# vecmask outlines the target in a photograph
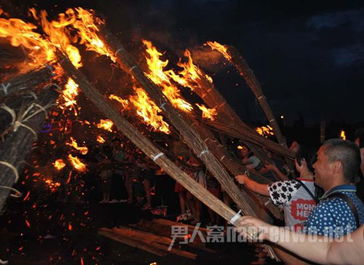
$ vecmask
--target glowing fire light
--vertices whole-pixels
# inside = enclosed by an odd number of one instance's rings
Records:
[[[72,44],[78,44],[85,45],[87,50],[94,51],[99,54],[108,56],[111,60],[115,62],[116,58],[107,48],[104,42],[99,38],[97,34],[99,30],[98,26],[105,22],[94,15],[94,11],[80,8],[70,9],[63,13],[59,13],[58,20],[50,21],[47,20],[47,12],[42,10],[38,16],[36,9],[29,9],[30,13],[34,18],[40,22],[43,32],[47,35],[46,38],[41,35],[38,28],[33,24],[22,21],[24,20],[13,18],[0,18],[0,38],[6,38],[12,46],[17,47],[22,46],[28,53],[31,60],[30,66],[39,66],[54,60],[56,58],[55,53],[57,47],[67,54],[74,66],[78,68],[82,66],[80,51]],[[0,15],[7,15],[1,9]]]
[[[102,136],[98,135],[97,138],[97,142],[102,144],[105,143],[105,140]]]
[[[48,178],[43,178],[44,183],[45,183],[52,192],[55,192],[57,189],[61,184],[59,182],[55,182],[52,180]]]
[[[86,155],[88,152],[88,148],[86,147],[82,147],[78,146],[77,142],[76,141],[72,136],[71,139],[70,137],[71,142],[67,142],[66,145],[70,146],[79,151],[81,151],[79,152],[83,155]]]
[[[115,100],[121,104],[124,110],[125,109],[126,109],[129,103],[129,101],[121,98],[122,97],[120,97],[116,95],[112,94],[108,97],[110,98],[108,99]]]
[[[62,92],[62,96],[61,96],[64,102],[64,103],[60,105],[61,110],[62,109],[67,108],[73,109],[76,116],[77,116],[77,107],[76,109],[77,104],[76,97],[78,96],[79,92],[79,87],[77,83],[71,78],[68,78],[67,85],[66,83],[65,88]]]
[[[150,125],[155,129],[168,134],[170,133],[169,126],[163,119],[163,117],[159,115],[161,111],[159,107],[150,99],[144,90],[140,88],[136,88],[135,91],[136,91],[136,95],[135,96],[131,96],[129,99],[137,109],[137,114],[141,117],[142,117],[144,121]]]
[[[192,109],[192,105],[184,100],[181,96],[180,92],[176,86],[172,84],[168,76],[164,71],[164,68],[168,65],[168,60],[164,61],[163,62],[160,58],[162,55],[152,44],[150,41],[143,40],[143,44],[147,47],[146,51],[148,56],[146,58],[149,69],[149,73],[145,73],[155,84],[161,86],[163,89],[163,94],[171,101],[172,105],[186,112],[190,112]]]
[[[85,172],[87,169],[85,164],[81,162],[81,161],[78,157],[74,156],[73,157],[70,153],[68,156],[68,158],[69,160],[72,165],[77,171],[81,172]]]
[[[31,61],[29,65],[33,67],[35,66],[39,66],[55,59],[54,49],[51,43],[43,38],[39,33],[34,31],[38,28],[34,24],[28,23],[20,19],[12,18],[7,19],[3,18],[0,18],[0,38],[4,38],[8,40],[12,46],[17,47],[22,47],[26,50]]]
[[[209,120],[214,121],[216,116],[217,116],[217,112],[216,109],[210,109],[203,105],[196,104],[196,105],[202,112],[202,117],[207,119],[211,119]]]
[[[186,81],[186,85],[192,89],[192,91],[196,81],[203,78],[203,77],[211,83],[213,83],[213,82],[212,78],[208,75],[207,74],[203,74],[199,67],[195,65],[192,58],[191,53],[188,49],[184,52],[184,56],[188,58],[187,62],[183,63],[184,62],[179,62],[177,65],[184,69],[178,73],[178,74],[184,78],[181,79]],[[182,85],[183,85],[183,82],[180,82],[177,77],[177,79],[171,75],[171,78],[176,82]]]
[[[191,88],[191,91],[197,84],[197,80],[204,78],[212,83],[212,78],[207,75],[204,75],[200,69],[194,64],[189,50],[186,50],[184,54],[189,60],[185,63],[178,63],[178,65],[184,69],[177,74],[172,70],[163,70],[168,64],[168,60],[164,61],[160,60],[161,53],[148,41],[144,40],[143,42],[147,49],[148,56],[147,61],[150,71],[147,75],[154,83],[163,87],[163,92],[174,106],[184,111],[188,111],[192,110],[192,106],[181,97],[180,92],[171,82],[171,80],[183,86]],[[214,120],[217,114],[216,109],[209,109],[202,105],[195,104],[202,112],[204,118]]]
[[[57,159],[53,164],[54,166],[58,171],[64,168],[66,165],[63,160],[64,159]]]
[[[81,60],[81,56],[77,48],[71,44],[72,38],[71,40],[69,31],[66,27],[71,25],[74,23],[75,19],[71,17],[68,17],[63,14],[59,15],[59,21],[53,21],[49,22],[47,19],[47,13],[44,9],[40,13],[40,20],[42,27],[43,31],[47,34],[49,39],[51,43],[65,52],[74,66],[78,68],[82,66]],[[36,19],[38,18],[35,8],[33,8],[29,10]]]
[[[97,128],[103,129],[107,131],[112,132],[112,129],[111,129],[113,125],[113,122],[112,121],[107,119],[105,120],[101,119],[99,123],[95,126],[97,126]]]
[[[208,41],[206,44],[212,48],[210,49],[216,50],[222,54],[227,60],[231,61],[232,58],[228,52],[227,47],[215,41],[214,42]]]
[[[340,134],[340,138],[343,140],[346,140],[346,134],[344,130],[341,130]]]
[[[273,130],[273,128],[271,126],[268,125],[266,126],[257,127],[256,129],[256,132],[261,135],[265,137],[268,137],[274,135]]]
[[[153,130],[163,132],[167,134],[170,134],[169,126],[163,119],[163,118],[160,114],[161,110],[149,97],[143,89],[139,88],[134,88],[136,94],[129,97],[129,100],[125,100],[113,94],[109,96],[109,99],[115,100],[121,103],[123,109],[127,109],[131,107],[131,104],[135,108],[137,115],[142,118],[145,123],[151,126]]]
[[[94,51],[99,54],[108,56],[113,62],[116,62],[116,58],[107,48],[105,44],[99,37],[97,34],[99,30],[98,25],[104,24],[103,20],[95,16],[93,10],[87,10],[80,8],[76,8],[75,11],[72,9],[68,9],[65,13],[69,12],[69,14],[76,13],[77,17],[76,21],[71,25],[78,30],[78,36],[80,44],[84,44],[88,50]]]

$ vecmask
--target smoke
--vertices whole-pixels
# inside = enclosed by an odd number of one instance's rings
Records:
[[[209,48],[210,47],[202,46],[204,47],[200,46],[190,50],[195,64],[205,69],[210,72],[217,72],[222,71],[227,68],[228,64],[228,61],[224,58],[222,54]]]

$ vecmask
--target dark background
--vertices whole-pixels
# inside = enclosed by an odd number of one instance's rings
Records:
[[[204,57],[202,46],[207,40],[215,40],[221,43],[236,46],[247,60],[260,82],[276,116],[283,114],[287,125],[302,118],[309,125],[323,120],[350,123],[363,121],[361,107],[364,78],[364,1],[282,1],[202,0],[174,1],[170,0],[86,1],[8,1],[0,0],[1,7],[13,15],[21,16],[28,7],[34,6],[38,9],[47,9],[51,16],[63,11],[68,7],[80,6],[95,9],[97,13],[105,17],[108,25],[126,44],[139,43],[142,38],[151,40],[160,49],[180,57],[184,49],[189,48],[193,53],[195,60],[213,76],[218,88],[224,95],[232,106],[244,120],[255,122],[265,122],[264,116],[246,84],[237,74],[234,69],[219,58],[215,59]]]

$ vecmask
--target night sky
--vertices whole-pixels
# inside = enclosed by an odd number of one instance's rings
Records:
[[[8,1],[0,0],[1,6],[10,13],[16,6],[18,12],[38,2],[37,7],[58,13],[64,11],[66,7],[82,6],[92,8],[104,16],[111,29],[126,42],[139,42],[141,38],[152,40],[160,49],[180,55],[185,48],[191,49],[196,60],[214,77],[218,88],[241,117],[248,120],[264,120],[259,107],[242,79],[237,74],[233,67],[223,64],[223,59],[215,60],[203,56],[202,44],[209,40],[215,40],[221,43],[235,46],[246,59],[260,81],[264,91],[276,115],[284,114],[289,121],[302,117],[308,122],[317,122],[323,119],[339,121],[356,122],[364,120],[361,112],[364,78],[364,1],[280,1],[206,0],[197,0],[175,1],[170,0],[118,1]]]

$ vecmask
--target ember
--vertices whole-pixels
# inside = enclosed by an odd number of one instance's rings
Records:
[[[73,156],[70,154],[69,153],[68,158],[69,160],[72,165],[77,171],[81,172],[85,172],[87,168],[86,169],[86,165],[82,162],[81,161],[77,156]]]
[[[105,143],[105,140],[102,136],[98,135],[97,138],[97,142],[102,144]]]
[[[70,146],[79,151],[82,155],[86,155],[88,152],[88,148],[84,146],[85,147],[82,147],[78,146],[77,142],[76,141],[72,136],[70,139],[71,142],[67,142],[66,145]]]
[[[53,164],[56,169],[59,170],[63,169],[66,165],[63,160],[64,159],[57,159]]]
[[[112,132],[113,122],[111,120],[107,120],[101,119],[99,123],[95,126],[97,126],[97,128],[103,129],[107,131]]]

